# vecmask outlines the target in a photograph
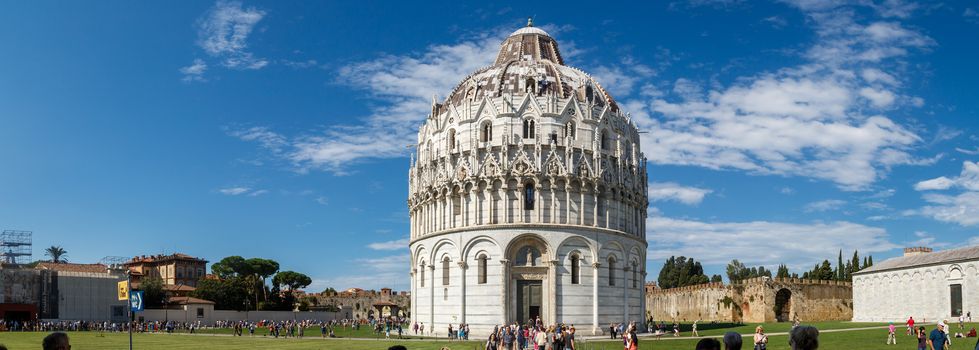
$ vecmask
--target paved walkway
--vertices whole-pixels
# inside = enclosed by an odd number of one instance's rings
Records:
[[[871,326],[869,327],[845,328],[835,329],[819,330],[820,334],[825,333],[829,333],[866,330],[882,329],[886,329],[888,326]],[[676,337],[666,334],[656,340],[676,340],[714,338],[718,338],[724,335],[707,335],[694,337],[692,336],[682,336]],[[585,336],[580,339],[587,340],[613,340],[606,336]],[[641,339],[648,339],[657,337],[653,334],[649,333],[643,333],[638,336]],[[772,333],[765,333],[769,336],[784,335],[788,335],[788,332],[776,332]],[[754,333],[746,333],[741,336],[744,337],[753,337]]]

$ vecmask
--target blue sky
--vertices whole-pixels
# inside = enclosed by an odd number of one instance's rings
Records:
[[[491,62],[503,38],[532,17],[558,40],[567,62],[595,75],[645,132],[642,147],[650,163],[649,272],[652,280],[668,255],[688,255],[705,262],[708,273],[722,273],[724,264],[734,257],[751,265],[788,263],[796,272],[837,254],[872,253],[877,261],[900,254],[901,247],[923,245],[941,249],[979,243],[979,123],[977,119],[979,80],[979,7],[975,3],[788,1],[698,1],[645,4],[605,3],[594,9],[543,2],[503,4],[442,2],[422,5],[392,2],[6,2],[0,10],[0,229],[34,230],[35,258],[43,258],[43,247],[55,244],[67,248],[69,261],[94,262],[103,257],[182,252],[215,260],[228,255],[267,257],[314,277],[313,291],[329,286],[407,289],[406,152],[434,94],[442,97],[467,74]]]

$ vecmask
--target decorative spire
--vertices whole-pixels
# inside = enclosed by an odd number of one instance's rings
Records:
[[[533,19],[532,17],[528,17],[527,27],[533,27]]]

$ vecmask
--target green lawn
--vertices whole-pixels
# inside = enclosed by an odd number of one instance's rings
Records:
[[[244,349],[325,349],[349,350],[384,349],[399,343],[410,349],[439,349],[445,345],[454,350],[467,350],[482,349],[482,341],[455,342],[432,340],[395,341],[339,339],[319,339],[317,329],[314,336],[303,339],[276,339],[257,335],[253,337],[233,337],[224,335],[134,334],[135,349],[159,350]],[[915,341],[912,337],[899,334],[897,346],[885,345],[886,330],[879,329],[831,332],[826,330],[872,326],[876,324],[840,322],[814,323],[822,332],[820,336],[820,349],[896,350],[914,348]],[[70,332],[73,350],[96,349],[128,349],[127,333],[108,333],[103,337],[99,337],[97,332]],[[0,342],[10,349],[37,349],[46,333],[26,332],[0,333]],[[694,349],[697,339],[676,339],[666,337],[661,340],[643,338],[640,342],[640,350],[661,350]],[[619,341],[596,340],[592,341],[579,341],[578,350],[618,350],[622,348]],[[784,335],[772,335],[768,349],[775,350],[788,350],[788,338]],[[973,350],[976,343],[976,338],[954,339],[951,350]],[[732,328],[705,330],[703,335],[720,334],[729,330],[748,333],[755,325],[746,325]],[[788,330],[789,324],[769,324],[768,328],[770,333]],[[935,326],[925,326],[930,331]],[[953,325],[953,333],[959,328]]]
[[[134,349],[158,350],[182,350],[267,349],[289,349],[382,350],[397,344],[402,344],[408,349],[439,349],[445,345],[454,350],[469,350],[478,348],[480,344],[476,342],[422,341],[404,341],[325,339],[316,338],[300,339],[278,339],[267,337],[237,337],[212,335],[152,334],[134,334]],[[72,350],[99,349],[128,349],[128,335],[124,333],[106,333],[104,337],[99,337],[97,332],[69,332]],[[2,332],[0,336],[0,342],[10,350],[31,349],[39,349],[42,340],[46,333],[34,332]]]
[[[729,331],[737,332],[742,334],[753,333],[756,326],[762,325],[766,333],[771,333],[788,332],[793,323],[782,322],[784,323],[749,323],[741,325],[729,324],[724,323],[720,324],[716,324],[702,323],[698,324],[698,333],[703,336],[721,335]],[[828,321],[822,322],[806,323],[816,327],[820,330],[841,329],[872,327],[886,327],[888,323],[858,323],[843,321]],[[690,336],[692,327],[691,323],[681,323],[681,336]],[[667,332],[672,332],[672,323],[666,323],[667,328]],[[900,324],[895,325],[899,327],[904,326]]]
[[[369,325],[363,326],[356,330],[349,326],[345,328],[340,326],[334,328],[334,334],[339,338],[385,338],[383,333],[375,333]],[[195,332],[205,334],[232,334],[232,329],[228,328],[216,328],[212,329],[200,329]],[[305,337],[320,337],[320,326],[308,327],[305,332]],[[256,328],[255,333],[255,337],[268,336],[269,332],[267,328]],[[403,337],[410,339],[420,337],[409,334],[410,329],[404,329]],[[397,337],[396,329],[390,333],[393,338]],[[246,328],[243,332],[243,337],[248,337],[248,331]],[[445,338],[447,330],[441,334],[438,335]],[[282,329],[280,335],[286,333]],[[186,330],[180,330],[180,332],[189,332]]]

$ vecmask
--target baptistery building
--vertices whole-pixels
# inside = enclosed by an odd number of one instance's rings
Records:
[[[411,319],[440,333],[450,325],[468,324],[473,334],[484,334],[500,324],[540,319],[546,324],[574,324],[578,332],[599,333],[612,322],[644,321],[644,290],[646,251],[647,174],[637,127],[604,88],[589,74],[566,65],[554,37],[529,23],[505,39],[493,64],[464,78],[443,100],[433,99],[430,113],[419,131],[409,175]]]

